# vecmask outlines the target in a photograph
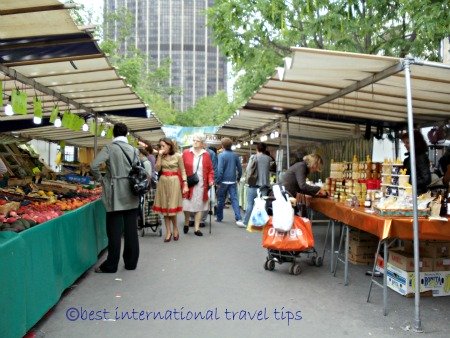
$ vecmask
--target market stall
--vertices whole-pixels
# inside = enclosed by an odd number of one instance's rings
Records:
[[[450,76],[450,65],[424,61],[413,58],[398,58],[302,48],[292,48],[292,58],[285,58],[285,67],[279,68],[271,78],[252,96],[239,113],[226,123],[217,133],[224,135],[232,135],[237,139],[243,140],[264,139],[275,129],[281,129],[283,137],[282,145],[289,155],[292,145],[306,144],[315,145],[326,142],[363,137],[361,130],[365,130],[364,136],[370,139],[374,135],[393,134],[394,139],[400,130],[408,129],[410,146],[414,150],[413,128],[447,123],[450,110],[450,88],[447,81]],[[412,220],[413,226],[415,279],[419,278],[419,229],[415,159],[413,151],[411,157],[412,197]],[[414,330],[421,331],[419,287],[416,282]],[[397,154],[389,155],[396,158]]]
[[[98,200],[20,233],[6,231],[0,232],[0,282],[2,286],[0,294],[4,311],[0,315],[0,337],[16,337],[23,336],[58,301],[65,289],[71,285],[88,269],[97,261],[98,255],[107,245],[105,222],[106,215],[102,202]]]
[[[0,337],[22,337],[59,299],[63,291],[68,287],[97,261],[99,252],[107,246],[105,223],[105,210],[99,198],[101,191],[94,186],[82,187],[78,184],[61,181],[56,173],[43,173],[38,157],[24,154],[18,145],[33,139],[56,143],[62,148],[66,145],[93,149],[92,154],[111,141],[112,125],[120,121],[128,125],[134,142],[141,140],[152,143],[162,137],[161,122],[149,111],[147,106],[120,75],[97,45],[95,38],[89,31],[76,25],[67,10],[72,7],[55,0],[36,0],[29,2],[1,1],[0,9],[0,154],[7,163],[8,173],[0,190],[0,246],[1,284],[0,299],[6,310],[0,316]]]

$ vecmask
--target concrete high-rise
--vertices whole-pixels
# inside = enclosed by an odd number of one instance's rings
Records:
[[[132,44],[159,65],[166,59],[171,59],[170,80],[170,85],[181,88],[184,93],[171,98],[177,108],[183,111],[195,104],[198,99],[215,94],[218,90],[226,90],[226,83],[227,67],[226,58],[220,55],[218,47],[213,44],[205,13],[205,10],[213,5],[214,0],[104,0],[104,16],[124,7],[133,15],[132,33],[126,44]],[[105,22],[105,31],[108,38],[117,39],[118,31],[117,22],[114,26]]]

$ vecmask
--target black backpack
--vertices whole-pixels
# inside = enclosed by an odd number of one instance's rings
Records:
[[[134,156],[133,162],[129,157],[122,147],[118,143],[114,143],[120,147],[122,151],[125,155],[128,161],[131,166],[131,169],[128,175],[129,185],[130,183],[130,188],[133,194],[138,196],[146,194],[150,189],[150,181],[144,166],[141,160],[137,156],[135,151]]]

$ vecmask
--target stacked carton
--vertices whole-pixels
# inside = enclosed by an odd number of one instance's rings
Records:
[[[377,248],[378,242],[378,238],[370,234],[360,230],[350,230],[349,240],[348,255],[350,263],[360,265],[369,265],[373,264]]]
[[[450,242],[428,241],[421,241],[419,245],[420,258],[419,262],[420,274],[420,293],[429,294],[435,296],[443,296],[450,295]],[[389,258],[387,266],[388,274],[387,283],[390,288],[405,296],[413,296],[415,289],[414,268],[413,241],[404,241],[404,247],[389,250]]]

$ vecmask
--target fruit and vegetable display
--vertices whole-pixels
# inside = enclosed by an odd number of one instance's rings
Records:
[[[101,195],[101,188],[93,186],[86,186],[70,184],[60,181],[45,181],[41,184],[35,184],[31,183],[20,187],[10,187],[0,189],[0,231],[8,231],[19,232],[62,215],[65,212],[76,209],[90,202],[97,200]]]

